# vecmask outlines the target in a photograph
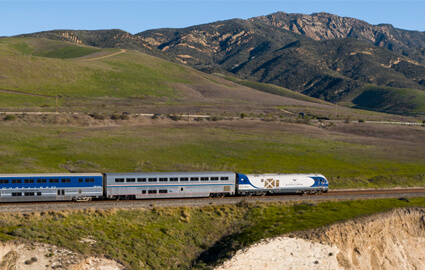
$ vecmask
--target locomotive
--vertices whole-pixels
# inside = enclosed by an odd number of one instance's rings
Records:
[[[0,174],[0,202],[62,201],[87,201],[95,198],[102,199],[147,199],[170,198],[208,197],[263,195],[270,194],[314,194],[327,193],[329,186],[328,180],[322,174],[243,174],[232,172],[155,172],[153,173],[74,173],[52,174]]]

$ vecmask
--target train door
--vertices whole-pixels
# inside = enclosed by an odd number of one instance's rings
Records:
[[[185,194],[186,192],[186,187],[179,186],[179,194]]]
[[[57,200],[61,200],[65,199],[65,190],[63,189],[58,189],[57,192]]]

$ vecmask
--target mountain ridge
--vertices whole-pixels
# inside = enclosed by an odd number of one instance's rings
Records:
[[[181,28],[167,28],[147,30],[133,35],[120,29],[109,30],[87,31],[61,30],[23,35],[55,39],[105,48],[115,48],[136,50],[168,60],[188,65],[207,73],[220,73],[237,77],[241,79],[273,84],[310,96],[332,102],[358,103],[360,99],[352,94],[368,85],[374,85],[383,89],[375,89],[380,93],[393,89],[399,92],[411,89],[411,95],[415,96],[425,89],[425,32],[402,30],[388,24],[372,25],[362,20],[325,13],[301,14],[278,13],[246,19],[234,19]],[[387,107],[393,113],[404,113],[402,108],[412,108],[413,114],[423,111],[424,106],[416,104],[401,105],[397,100],[390,100]],[[367,102],[355,106],[375,110],[367,104],[374,104]],[[414,99],[403,99],[410,103]]]

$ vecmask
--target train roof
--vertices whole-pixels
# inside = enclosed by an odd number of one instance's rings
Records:
[[[127,176],[154,175],[174,176],[175,175],[188,175],[186,176],[193,175],[215,175],[232,174],[236,174],[233,172],[134,172],[130,173],[105,173],[106,176]]]
[[[69,177],[88,176],[102,176],[102,174],[100,173],[37,173],[33,174],[27,173],[29,174],[0,174],[0,177],[6,178],[7,177]]]

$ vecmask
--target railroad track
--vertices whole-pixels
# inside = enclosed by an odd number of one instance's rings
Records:
[[[96,200],[88,202],[39,202],[17,203],[0,203],[0,212],[31,212],[54,211],[77,210],[134,209],[140,208],[167,207],[177,207],[181,206],[200,207],[210,205],[237,204],[243,200],[247,202],[294,202],[339,200],[376,199],[410,197],[425,197],[425,188],[410,188],[406,189],[375,189],[353,190],[332,190],[327,193],[319,195],[280,195],[258,196],[245,197],[241,196],[236,197],[214,198],[194,198],[143,200],[130,200],[126,201],[106,200]]]

